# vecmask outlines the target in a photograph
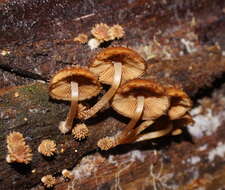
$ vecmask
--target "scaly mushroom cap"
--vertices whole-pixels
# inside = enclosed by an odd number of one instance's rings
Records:
[[[183,91],[180,89],[175,88],[171,87],[170,87],[166,89],[167,95],[171,97],[171,106],[168,112],[168,114],[171,120],[173,120],[181,118],[192,106],[192,102],[188,95]]]
[[[122,47],[110,47],[103,50],[98,54],[94,57],[90,66],[90,70],[94,73],[99,76],[99,80],[101,83],[110,84],[113,82],[114,74],[114,67],[113,62],[120,62],[122,65],[122,83],[128,80],[130,80],[139,77],[143,74],[144,74],[146,68],[146,64],[144,60],[139,54],[132,50],[128,48]]]
[[[123,115],[130,118],[134,115],[134,112],[136,108],[137,100],[137,96],[143,96],[145,97],[144,108],[142,118],[144,120],[151,120],[156,119],[162,115],[164,115],[169,107],[170,103],[170,102],[168,97],[164,95],[164,88],[159,84],[153,81],[140,79],[135,79],[126,83],[119,88],[116,95],[114,97],[112,104],[113,109],[114,109],[122,115]]]
[[[78,83],[79,91],[79,101],[92,98],[92,97],[97,95],[100,92],[101,88],[97,78],[93,73],[86,69],[78,67],[74,67],[72,68],[67,68],[60,71],[56,74],[53,77],[50,82],[49,88],[49,92],[50,96],[56,99],[63,100],[70,100],[71,102],[71,81],[77,82]]]
[[[7,144],[24,144],[25,146],[25,141],[23,135],[19,132],[14,131],[10,133],[7,137]]]
[[[47,176],[43,176],[41,179],[42,183],[48,188],[53,187],[56,183],[56,178],[51,175],[45,175]]]
[[[56,145],[54,141],[49,139],[45,139],[47,140],[42,140],[41,144],[38,146],[38,152],[46,156],[53,156],[54,154],[57,150],[57,149]]]
[[[13,131],[7,137],[7,144],[8,154],[6,158],[6,161],[9,163],[15,162],[19,163],[23,163],[28,164],[32,159],[32,153],[31,148],[27,145],[26,144],[25,139],[21,133]]]
[[[7,146],[9,153],[7,157],[7,162],[11,163],[12,162],[23,163],[28,164],[32,159],[32,153],[31,148],[27,145],[20,144],[12,146]]]

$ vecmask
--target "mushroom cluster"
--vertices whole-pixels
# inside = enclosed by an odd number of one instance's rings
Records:
[[[173,135],[178,135],[182,133],[182,127],[193,122],[191,117],[188,112],[192,105],[192,103],[190,99],[186,93],[180,89],[172,87],[165,87],[156,82],[152,80],[139,79],[135,79],[127,82],[120,87],[114,97],[112,101],[112,108],[119,113],[124,116],[131,118],[130,122],[128,124],[122,131],[115,135],[111,137],[106,137],[99,140],[97,144],[103,150],[107,150],[116,146],[122,144],[137,142],[157,138],[166,135],[170,133]],[[136,126],[138,121],[142,121],[140,125]]]
[[[123,47],[109,47],[104,49],[92,59],[88,68],[74,67],[64,69],[55,74],[52,79],[49,86],[49,93],[52,98],[63,100],[71,101],[71,106],[69,112],[65,121],[60,122],[59,128],[62,133],[66,133],[72,130],[73,126],[73,120],[76,118],[84,120],[89,119],[105,107],[106,104],[110,104],[115,111],[122,115],[131,119],[121,132],[111,137],[105,137],[99,140],[97,144],[102,150],[107,150],[121,144],[130,143],[157,138],[169,134],[174,135],[178,135],[182,133],[182,126],[186,125],[193,122],[191,117],[188,112],[193,104],[187,94],[181,89],[171,86],[164,86],[157,82],[152,80],[140,79],[146,69],[146,62],[140,55],[131,49]],[[78,101],[83,101],[98,95],[102,88],[101,83],[106,84],[111,86],[108,91],[104,94],[98,102],[90,108],[86,108],[80,104],[78,106]],[[88,134],[88,129],[82,125],[82,127],[73,128],[73,133],[78,140],[84,139]],[[78,135],[83,135],[82,138]]]
[[[61,121],[58,127],[61,133],[66,133],[71,132],[76,140],[80,141],[86,139],[90,133],[85,123],[76,124],[73,129],[75,118],[82,120],[88,119],[94,116],[108,104],[118,113],[130,119],[129,123],[119,132],[113,136],[107,136],[101,139],[96,143],[101,150],[108,150],[118,145],[148,140],[161,137],[169,134],[174,135],[178,135],[182,133],[182,127],[194,122],[188,112],[192,106],[192,102],[188,95],[183,90],[173,86],[164,86],[155,81],[140,78],[145,72],[147,64],[143,58],[137,53],[131,49],[123,47],[109,47],[104,49],[93,58],[91,60],[89,67],[85,68],[79,66],[62,69],[53,76],[49,84],[49,95],[53,98],[59,100],[70,101],[71,105],[65,121]],[[15,162],[19,163],[28,164],[32,159],[32,153],[31,149],[26,143],[22,134],[18,132],[11,132],[7,137],[7,144],[8,154],[5,159],[9,163]],[[52,156],[57,153],[57,147],[54,140],[47,139],[42,141],[38,148],[38,152],[46,156]],[[80,101],[84,101],[92,98],[96,96],[101,92],[102,88],[101,84],[106,84],[112,87],[98,100],[96,104],[89,108],[85,107]],[[53,187],[57,183],[56,178],[51,175],[45,175],[41,180],[47,188]],[[70,179],[74,178],[73,173],[65,169],[62,172],[63,176]],[[113,26],[111,33],[117,33],[117,39],[118,37],[119,26]],[[96,27],[96,31],[91,31],[96,35],[99,33]]]

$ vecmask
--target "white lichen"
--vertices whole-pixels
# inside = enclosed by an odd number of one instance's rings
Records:
[[[198,113],[200,109],[198,106],[197,108],[195,108],[190,112],[193,117],[195,124],[192,126],[188,126],[188,130],[192,136],[197,137],[195,138],[200,138],[204,136],[208,136],[213,134],[215,132],[225,119],[225,111],[223,111],[216,115],[213,115],[212,110],[207,108],[206,111],[206,113],[197,115],[195,114]]]
[[[198,148],[199,151],[203,151],[207,149],[208,145],[206,144],[203,145]]]
[[[201,160],[201,158],[197,156],[193,156],[189,158],[188,157],[187,162],[193,165],[199,163]]]
[[[142,152],[139,150],[134,150],[130,152],[129,155],[131,162],[138,161],[144,162],[145,161],[145,157],[146,155]]]
[[[185,47],[186,51],[191,54],[192,53],[196,52],[197,50],[195,47],[195,46],[194,42],[190,41],[186,39],[182,38],[181,41],[181,42]]]
[[[142,152],[139,150],[134,150],[132,151],[122,155],[122,157],[126,157],[128,159],[125,159],[125,163],[122,164],[128,163],[132,163],[136,161],[144,162],[145,161],[145,157],[146,155]],[[116,165],[114,166],[118,166],[119,163],[116,160],[115,156],[111,155],[110,155],[107,161],[111,164]]]
[[[224,158],[225,154],[225,144],[221,142],[219,142],[215,148],[211,150],[208,154],[208,159],[209,161],[213,161],[216,157],[217,156],[223,158]]]
[[[96,169],[94,162],[93,163],[94,156],[90,156],[92,155],[85,157],[84,157],[78,165],[72,170],[72,174],[74,175],[75,179],[78,179],[91,176],[92,174]]]

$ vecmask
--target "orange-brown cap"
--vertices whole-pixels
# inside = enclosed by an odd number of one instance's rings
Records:
[[[144,104],[144,108],[142,118],[144,120],[151,120],[156,119],[162,115],[164,115],[169,107],[170,103],[169,98],[165,95],[164,88],[159,84],[155,82],[150,80],[139,79],[135,79],[126,83],[119,88],[116,95],[114,97],[112,104],[113,109],[114,109],[122,115],[131,118],[134,114],[136,107],[137,101],[137,97],[140,96],[144,96],[145,100]]]
[[[94,96],[95,96],[100,92],[101,88],[100,83],[99,85],[98,78],[93,73],[88,70],[84,68],[78,67],[70,67],[72,68],[67,68],[60,71],[54,75],[50,82],[49,87],[49,92],[50,96],[56,99],[63,100],[71,100],[71,81],[77,82],[78,83],[79,91],[79,101],[86,100],[84,99],[89,99]]]
[[[107,84],[111,84],[113,81],[114,73],[114,69],[113,62],[118,62],[122,63],[122,83],[125,81],[133,79],[139,77],[144,74],[146,67],[146,63],[144,59],[137,53],[133,50],[128,48],[122,47],[108,47],[110,48],[106,48],[94,57],[90,66],[90,70],[94,73],[99,76],[100,83],[101,82]]]
[[[168,96],[171,97],[171,106],[168,112],[169,117],[173,120],[181,118],[192,106],[192,102],[188,95],[182,90],[177,88],[171,87],[170,87],[166,89],[166,91]]]

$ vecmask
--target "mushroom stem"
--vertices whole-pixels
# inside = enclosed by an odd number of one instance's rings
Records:
[[[144,102],[145,98],[142,96],[138,96],[137,99],[137,104],[133,118],[131,120],[122,132],[119,134],[118,135],[115,140],[116,140],[116,144],[122,144],[126,143],[130,136],[131,136],[133,127],[134,127],[140,118],[142,114],[144,106]]]
[[[87,119],[93,116],[94,115],[107,104],[114,95],[119,87],[121,81],[122,71],[122,64],[119,62],[113,62],[114,66],[114,77],[113,82],[111,87],[101,99],[92,107],[88,110],[86,110],[82,113],[81,114],[84,118],[82,119]]]
[[[132,134],[136,134],[135,135],[139,134],[143,131],[148,127],[154,123],[154,121],[152,120],[148,120],[143,122],[139,125],[139,126],[132,131]]]
[[[68,132],[72,129],[73,121],[77,113],[78,103],[78,83],[72,81],[71,84],[71,104],[69,112],[68,111],[67,117],[65,121],[61,121],[59,125],[59,129],[63,134],[64,132],[64,134]]]
[[[127,137],[127,143],[131,143],[131,142],[135,141],[135,138],[136,140],[138,134],[139,134],[155,122],[152,120],[148,120],[141,123],[141,124],[130,132],[129,137]]]
[[[130,131],[135,125],[140,118],[142,114],[144,106],[144,97],[142,96],[138,96],[137,99],[137,105],[134,114],[133,118],[131,120],[122,132],[114,136],[110,137],[106,137],[99,140],[97,144],[101,149],[102,150],[107,150],[116,146],[120,144],[124,144],[128,142],[129,138],[129,135]]]
[[[139,135],[136,139],[136,142],[138,142],[152,139],[167,135],[169,133],[172,131],[173,127],[172,123],[170,123],[168,127],[164,129],[153,132],[151,132],[144,134]]]

